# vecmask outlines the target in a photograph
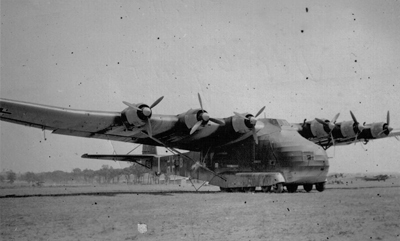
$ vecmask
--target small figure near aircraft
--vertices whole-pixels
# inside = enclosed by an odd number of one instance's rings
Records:
[[[199,108],[191,109],[176,115],[161,115],[153,114],[153,110],[164,98],[158,98],[152,105],[123,102],[127,107],[121,111],[94,111],[63,108],[5,99],[0,99],[0,120],[50,131],[56,134],[143,144],[147,146],[161,146],[171,151],[175,155],[161,156],[153,152],[140,155],[84,154],[83,158],[125,161],[138,163],[152,170],[157,174],[169,171],[182,176],[187,176],[208,182],[219,187],[225,192],[253,191],[259,186],[263,192],[273,191],[281,194],[285,186],[289,193],[296,192],[301,185],[307,193],[315,187],[316,191],[324,192],[329,168],[329,161],[325,150],[334,145],[343,145],[362,141],[366,144],[370,140],[389,137],[398,137],[400,131],[391,128],[389,111],[385,122],[361,125],[351,111],[352,121],[337,122],[339,113],[332,120],[318,119],[291,124],[282,119],[266,118],[256,118],[265,110],[264,106],[254,115],[247,112],[239,113],[223,118],[213,118],[203,107],[202,99],[198,93]],[[179,150],[190,151],[185,153]]]

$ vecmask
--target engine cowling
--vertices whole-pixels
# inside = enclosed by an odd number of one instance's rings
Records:
[[[150,107],[145,104],[141,103],[139,104],[135,104],[135,106],[139,109],[135,109],[131,107],[129,107],[125,109],[121,112],[121,116],[123,121],[126,126],[139,127],[140,127],[144,126],[147,122],[147,118],[150,118],[152,113]]]
[[[188,110],[184,116],[184,121],[188,129],[192,129],[192,128],[200,119],[202,114],[208,115],[209,114],[205,111],[201,109],[190,109],[189,112]],[[204,119],[203,122],[204,124]]]
[[[352,137],[356,136],[356,132],[355,132],[353,127],[354,125],[354,121],[345,121],[341,123],[340,128],[342,136],[346,138],[351,137]]]
[[[150,119],[152,115],[152,108],[153,108],[161,102],[164,97],[165,96],[161,96],[151,105],[149,106],[145,104],[140,103],[138,104],[132,104],[128,102],[124,101],[123,102],[124,104],[128,106],[128,108],[127,108],[121,112],[121,116],[123,123],[128,130],[132,130],[133,127],[141,127],[147,124],[147,129],[145,133],[146,134],[150,137],[152,137],[152,130],[151,123]]]
[[[388,124],[385,123],[383,122],[380,122],[376,123],[372,123],[371,126],[370,130],[371,132],[372,137],[376,138],[381,136],[382,134],[383,136],[383,131],[388,127],[384,126]]]
[[[252,114],[246,113],[245,114],[241,114],[241,115],[246,117],[246,119],[238,115],[234,115],[232,118],[232,125],[234,130],[239,133],[246,133],[250,131],[255,126],[256,122],[255,118]]]
[[[387,114],[387,118],[386,123],[382,122],[376,123],[371,124],[371,135],[375,138],[377,138],[383,136],[388,136],[393,129],[394,128],[390,127],[390,114],[388,110]]]
[[[318,121],[316,120],[312,120],[310,123],[310,127],[312,135],[315,137],[320,138],[329,136],[330,131],[329,127],[326,126],[322,124]],[[323,121],[328,123],[329,121],[330,120],[322,119]]]

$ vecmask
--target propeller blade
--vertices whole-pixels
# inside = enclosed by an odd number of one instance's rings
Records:
[[[264,111],[265,107],[266,106],[263,107],[259,110],[255,116],[256,117],[257,117]]]
[[[202,100],[200,95],[198,92],[198,97],[201,109],[203,112],[204,109],[202,104]]]
[[[122,102],[129,107],[133,108],[133,109],[141,111],[140,110],[142,109],[140,109],[136,106],[135,105],[125,101]]]
[[[336,123],[337,120],[340,114],[341,113],[337,113],[334,117],[331,122],[334,123]]]
[[[191,135],[199,128],[203,121],[201,120],[197,122],[196,123],[192,128],[190,132],[190,136]]]
[[[148,133],[149,137],[152,137],[152,128],[150,119],[148,117],[147,121],[148,119]]]
[[[358,136],[358,134],[356,134],[355,137],[355,139],[353,143],[355,144],[353,145],[356,145]]]
[[[165,96],[162,96],[156,100],[150,107],[150,109],[151,109],[160,103],[164,97]]]
[[[256,144],[258,144],[258,137],[255,129],[252,130],[253,138]]]
[[[351,110],[350,112],[351,116],[355,124],[356,122],[358,125],[358,122],[355,116],[352,112]]]
[[[211,118],[209,120],[217,124],[221,125],[225,125],[225,122],[218,119],[213,118],[209,117]]]
[[[388,110],[387,115],[387,126],[390,126],[390,114]]]

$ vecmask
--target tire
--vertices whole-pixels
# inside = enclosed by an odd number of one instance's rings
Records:
[[[316,183],[315,186],[316,190],[320,192],[323,192],[325,189],[325,182],[321,182],[323,183]]]
[[[296,184],[290,184],[286,186],[287,191],[290,193],[295,193],[297,191],[298,185]]]
[[[244,187],[244,191],[247,192],[255,192],[255,189],[257,188],[253,187]]]
[[[304,184],[303,187],[306,192],[310,192],[312,190],[313,184]]]
[[[274,185],[273,186],[273,191],[276,193],[282,193],[283,191],[283,185],[282,183],[278,183]]]
[[[262,186],[261,188],[262,192],[266,193],[267,192],[271,192],[272,186]]]

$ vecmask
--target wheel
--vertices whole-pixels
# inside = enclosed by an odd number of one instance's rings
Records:
[[[325,182],[321,182],[323,183],[316,183],[315,186],[316,190],[320,192],[323,192],[325,189]]]
[[[255,192],[256,191],[256,187],[248,187],[246,191],[247,192]]]
[[[256,187],[245,187],[243,188],[245,192],[255,192]]]
[[[265,192],[270,192],[272,187],[270,186],[263,186],[261,187],[262,191],[262,192],[267,193]]]
[[[304,184],[303,187],[306,192],[310,192],[312,190],[313,184]]]
[[[298,185],[296,184],[290,184],[286,186],[286,188],[289,193],[293,193],[297,191]]]
[[[283,189],[283,185],[282,183],[278,183],[274,185],[273,186],[273,191],[276,193],[282,193]]]

